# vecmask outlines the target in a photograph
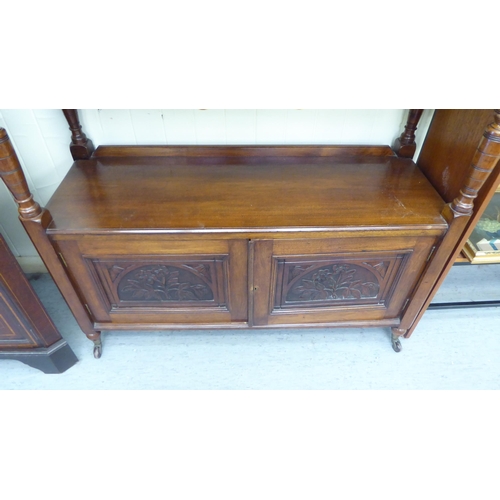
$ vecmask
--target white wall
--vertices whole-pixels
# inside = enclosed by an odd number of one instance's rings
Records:
[[[79,112],[84,130],[95,146],[102,144],[332,144],[391,144],[400,135],[407,117],[407,110],[224,110],[104,110],[86,109]],[[35,199],[42,205],[46,204],[72,164],[72,160],[69,151],[70,133],[62,112],[58,110],[37,110],[33,109],[15,110],[1,109],[0,114],[0,126],[6,129],[17,153]],[[4,184],[0,181],[0,231],[26,272],[43,270],[43,265],[18,219],[16,205]],[[427,110],[422,117],[417,134],[417,144],[421,146],[433,114],[433,110]]]

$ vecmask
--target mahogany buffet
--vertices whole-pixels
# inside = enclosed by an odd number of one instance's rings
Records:
[[[18,204],[21,221],[86,336],[93,341],[95,358],[102,356],[101,332],[108,330],[132,330],[297,327],[353,327],[384,326],[392,329],[393,350],[401,351],[400,337],[409,338],[447,271],[475,211],[473,201],[491,173],[500,176],[500,111],[488,113],[491,123],[475,141],[475,151],[463,162],[432,161],[449,142],[439,140],[441,131],[432,125],[420,156],[431,158],[423,169],[413,161],[415,132],[422,110],[410,110],[405,130],[393,146],[100,146],[96,150],[82,130],[76,110],[63,110],[72,134],[70,149],[75,162],[45,208],[34,202],[18,160],[4,129],[0,129],[0,174]],[[457,186],[444,195],[444,170]]]

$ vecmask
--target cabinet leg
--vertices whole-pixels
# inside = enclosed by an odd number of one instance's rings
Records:
[[[87,334],[87,337],[94,343],[93,354],[96,359],[100,358],[102,354],[102,347],[101,332],[96,331],[98,332],[94,332],[91,334]]]
[[[391,335],[392,346],[395,352],[399,352],[402,350],[402,346],[399,337],[403,336],[406,332],[406,330],[394,328],[392,328],[392,337]]]
[[[101,339],[94,341],[94,345],[93,354],[96,359],[98,359],[101,357],[102,353],[102,343]]]

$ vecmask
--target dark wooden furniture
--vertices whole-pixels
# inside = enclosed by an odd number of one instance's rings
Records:
[[[463,109],[449,110],[436,110],[420,154],[417,164],[431,181],[445,201],[449,202],[453,197],[460,184],[466,182],[466,177],[472,157],[472,166],[477,165],[478,158],[482,157],[487,169],[484,184],[478,192],[471,215],[465,219],[464,228],[457,240],[432,289],[408,334],[411,334],[431,302],[452,266],[458,262],[468,262],[462,253],[465,244],[487,206],[500,182],[500,162],[498,162],[499,141],[498,130],[498,110]],[[469,303],[459,303],[460,307],[469,306]],[[491,144],[485,147],[485,139]]]
[[[444,195],[440,190],[441,164],[420,167],[411,160],[415,150],[414,136],[421,110],[410,110],[407,126],[392,150],[389,146],[243,146],[225,147],[99,146],[95,151],[79,125],[76,110],[64,110],[72,131],[71,150],[76,161],[44,210],[33,201],[10,143],[4,143],[3,157],[10,155],[10,167],[2,166],[4,180],[18,202],[21,219],[85,334],[94,342],[94,356],[101,356],[101,331],[126,329],[249,328],[312,326],[390,326],[394,350],[401,350],[400,336],[410,337],[473,214],[473,199],[500,158],[500,114],[487,129],[476,152],[462,165],[447,165],[451,176],[461,180]]]
[[[0,234],[0,359],[12,359],[21,361],[46,373],[62,373],[76,363],[77,359],[70,347],[63,339],[54,325],[6,244]]]

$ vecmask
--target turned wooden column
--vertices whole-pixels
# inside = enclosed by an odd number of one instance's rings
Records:
[[[63,264],[51,243],[46,233],[46,229],[53,220],[49,212],[34,201],[19,161],[5,129],[0,128],[0,176],[13,196],[18,206],[20,220],[43,261],[49,271],[84,333],[92,340],[99,338],[100,334],[94,330],[92,320],[84,306],[81,302],[65,271]]]
[[[393,149],[399,157],[408,158],[413,158],[416,148],[415,137],[415,133],[423,111],[422,109],[410,109],[405,129],[399,138],[394,142]]]
[[[451,268],[455,259],[462,248],[456,244],[461,240],[474,210],[474,200],[477,196],[479,191],[495,168],[500,160],[500,110],[495,110],[494,122],[487,126],[476,150],[462,186],[454,200],[443,208],[442,215],[450,226],[430,262],[415,296],[419,295],[421,300],[411,300],[403,315],[399,329],[392,332],[396,335],[402,335],[409,337],[437,291],[439,287],[433,285],[438,281],[442,282]],[[424,299],[424,306],[418,306],[422,299]]]
[[[42,210],[38,203],[35,202],[30,191],[19,161],[5,130],[6,129],[0,128],[0,176],[13,196],[18,206],[20,218],[26,220],[32,220],[38,218],[42,214]]]
[[[76,109],[64,109],[62,110],[70,128],[72,137],[71,136],[70,151],[74,160],[85,159],[89,159],[94,151],[94,147],[92,141],[87,137],[83,131],[78,117],[78,113]]]
[[[467,176],[458,196],[453,201],[449,206],[457,216],[464,215],[472,215],[474,205],[473,201],[477,197],[479,189],[481,188],[496,165],[500,157],[500,110],[494,110],[495,114],[494,119],[495,121],[486,128],[480,143],[475,153],[468,171]]]

